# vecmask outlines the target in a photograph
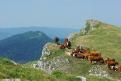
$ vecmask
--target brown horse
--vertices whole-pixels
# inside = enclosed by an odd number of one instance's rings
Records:
[[[88,59],[90,62],[91,64],[94,60],[96,63],[104,63],[104,61],[103,57],[99,56],[89,56]]]
[[[106,61],[105,59],[105,62],[110,61],[115,61],[115,59],[109,58],[108,57]]]
[[[81,52],[85,59],[89,59],[88,58],[90,54],[90,49],[89,48],[85,48],[84,50],[83,48],[83,52]]]
[[[67,39],[69,38],[65,38],[64,41],[64,43],[62,44],[58,44],[61,46],[58,48],[63,49],[67,48],[70,49],[71,47],[71,42]]]
[[[118,65],[118,62],[114,61],[116,60],[114,59],[107,58],[107,60],[105,60],[105,62],[108,66],[109,69],[111,69],[111,66],[115,66]]]
[[[71,47],[71,42],[67,39],[69,38],[65,38],[64,41],[63,46],[66,48],[70,49]]]
[[[66,47],[62,44],[58,47],[61,49],[65,49]]]
[[[80,52],[83,53],[91,52],[90,51],[90,49],[85,47],[86,48],[82,47],[81,48]]]
[[[73,50],[71,55],[77,58],[80,58],[84,59],[84,55],[80,52],[81,48],[80,50],[80,46],[77,46],[77,48]]]
[[[116,71],[120,71],[121,73],[121,66],[115,66],[114,70]]]
[[[76,53],[74,54],[76,58],[79,58],[84,59],[84,56],[80,53]]]
[[[71,55],[74,56],[75,56],[75,54],[80,52],[80,46],[77,47],[77,48],[73,50]]]
[[[79,53],[80,51],[80,47],[78,46],[77,48],[72,51],[75,53]]]
[[[101,56],[101,53],[90,53],[90,56]]]
[[[90,55],[90,53],[86,52],[88,53],[82,53],[82,54],[84,57],[84,59],[88,59],[88,58]]]

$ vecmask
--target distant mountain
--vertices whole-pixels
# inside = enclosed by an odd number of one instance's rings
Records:
[[[5,57],[6,57],[19,63],[24,63],[29,61],[38,60],[40,58],[42,49],[45,44],[46,43],[52,40],[49,37],[43,33],[39,31],[31,31],[27,32],[20,34],[15,35],[0,41],[0,56]]]
[[[60,28],[56,27],[58,28],[43,27],[20,27],[18,28],[0,28],[0,40],[3,39],[4,39],[13,35],[14,35],[26,32],[31,31],[41,31],[47,34],[50,38],[55,38],[53,37],[57,36],[61,38],[67,37],[70,33],[75,32],[79,32],[80,29],[76,29],[72,28],[73,29],[69,28]]]

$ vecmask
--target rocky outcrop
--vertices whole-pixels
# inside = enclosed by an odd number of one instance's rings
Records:
[[[81,34],[84,35],[89,33],[89,32],[99,28],[103,28],[104,27],[105,28],[112,27],[112,25],[107,24],[97,20],[91,19],[90,19],[86,21],[86,25],[85,28],[81,29]]]
[[[34,63],[34,68],[40,69],[50,74],[51,72],[55,70],[59,70],[59,68],[65,66],[63,65],[68,65],[69,64],[69,60],[67,58],[63,57],[56,57],[54,58],[50,61],[39,60],[35,65]]]
[[[50,45],[50,43],[46,43],[43,48],[42,53],[42,55],[40,59],[42,59],[44,56],[49,55],[50,55],[50,50],[48,49],[48,45]]]
[[[102,22],[97,20],[94,20],[90,19],[92,20],[87,20],[86,25],[87,28],[89,25],[91,31],[92,30],[93,30],[97,28],[102,24],[104,24]]]
[[[96,65],[92,67],[89,71],[89,75],[98,76],[102,77],[109,78],[109,73],[107,71],[103,70],[101,66],[100,65]]]
[[[50,56],[48,55],[52,54],[49,48],[47,47],[50,46],[51,43],[47,43],[43,48],[42,55],[39,61],[38,60],[36,64],[33,64],[33,67],[37,69],[40,69],[50,74],[52,71],[57,70],[61,67],[65,66],[63,65],[68,65],[69,64],[69,60],[63,56],[54,57],[54,58],[50,60],[46,59],[46,56]]]
[[[87,81],[86,78],[87,77],[80,76],[76,76],[76,78],[80,78],[81,81]]]
[[[109,79],[113,81],[121,81],[121,80],[114,78],[103,68],[99,65],[94,65],[89,71],[89,75],[91,76],[95,76]],[[103,65],[103,67],[104,67],[104,66]]]

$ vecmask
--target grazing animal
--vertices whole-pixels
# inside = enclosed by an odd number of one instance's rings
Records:
[[[74,54],[76,58],[79,58],[84,59],[84,56],[80,53],[76,53]]]
[[[101,53],[90,53],[90,56],[101,56]]]
[[[120,71],[121,73],[121,66],[115,66],[114,70],[116,71]]]
[[[111,66],[115,66],[119,64],[117,63],[119,62],[109,61],[107,63],[109,69],[111,69]]]
[[[65,49],[66,48],[62,43],[59,48],[61,49]]]
[[[66,47],[67,45],[68,40],[69,41],[67,37],[66,39],[65,37],[63,45]]]
[[[77,48],[73,50],[71,55],[73,56],[77,55],[75,56],[80,56],[80,54],[82,58],[87,59],[88,59],[88,57],[90,54],[90,49],[88,48],[81,48],[80,50],[80,46],[77,46]]]
[[[114,59],[107,58],[107,60],[105,60],[105,62],[108,66],[108,67],[110,70],[112,66],[114,66],[118,65],[118,62],[114,61],[116,60]]]
[[[81,53],[85,53],[90,52],[90,49],[88,48],[84,48],[82,46],[80,51]]]
[[[74,56],[76,56],[74,55],[80,52],[80,46],[77,46],[77,48],[73,50],[71,55]]]
[[[108,59],[104,61],[115,61],[115,59],[110,58],[106,58]]]
[[[77,58],[80,58],[84,59],[84,55],[80,52],[81,48],[80,50],[80,46],[77,46],[77,48],[73,50],[71,55]]]
[[[69,38],[65,38],[64,42],[64,46],[68,48],[71,48],[71,42],[67,39]]]
[[[103,57],[99,56],[89,56],[88,59],[90,62],[91,63],[94,61],[96,61],[96,63],[104,63],[104,61]]]
[[[80,47],[79,46],[75,49],[74,50],[75,53],[79,53],[80,51]]]
[[[90,54],[91,53],[82,53],[82,54],[86,60],[87,58],[88,60],[88,58]]]
[[[71,42],[69,40],[67,43],[67,48],[70,49],[71,47]]]
[[[88,48],[81,48],[80,53],[85,57],[83,58],[88,59],[88,57],[90,54],[90,49]]]
[[[67,48],[70,49],[71,47],[71,43],[66,37],[63,44],[58,44],[61,46],[58,48],[63,49]]]

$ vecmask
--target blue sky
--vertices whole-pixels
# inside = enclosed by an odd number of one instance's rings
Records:
[[[102,20],[102,21],[116,25],[121,25],[121,0],[0,0],[0,28],[5,27],[21,27],[38,26],[57,27],[62,27],[79,28],[83,26],[84,26],[84,24],[85,20],[90,19],[95,19]]]

